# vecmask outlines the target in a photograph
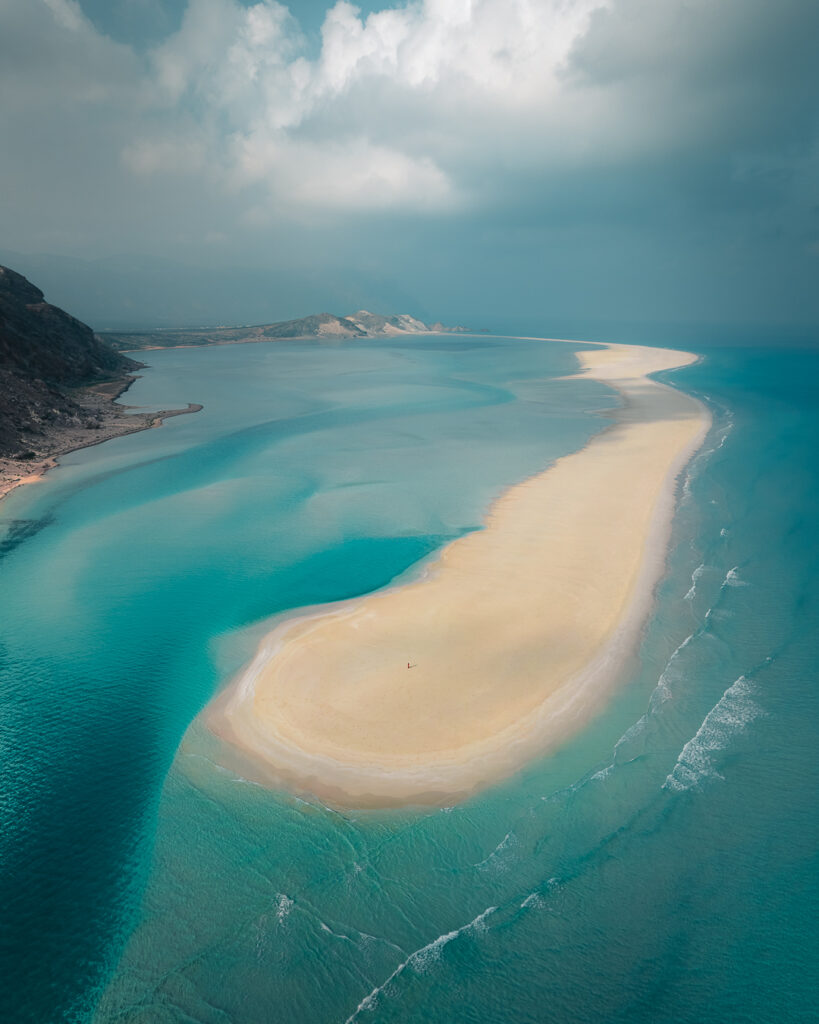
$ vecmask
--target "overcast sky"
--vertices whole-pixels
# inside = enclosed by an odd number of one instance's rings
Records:
[[[0,0],[0,251],[20,254],[21,270],[43,267],[48,287],[83,316],[117,318],[115,304],[77,284],[92,259],[103,278],[113,267],[141,278],[129,300],[133,322],[274,319],[365,301],[386,311],[397,303],[420,315],[497,323],[507,314],[544,324],[572,318],[819,323],[819,4],[812,0],[430,0],[391,4],[199,0]],[[149,266],[162,267],[162,286],[151,287]],[[167,290],[177,286],[178,303],[168,307]],[[38,263],[31,253],[62,257]]]

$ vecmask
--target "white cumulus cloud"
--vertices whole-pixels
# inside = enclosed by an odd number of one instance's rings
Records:
[[[322,28],[320,53],[308,59],[298,24],[285,6],[272,0],[245,7],[234,0],[191,0],[180,29],[151,55],[156,104],[180,115],[175,135],[190,133],[197,138],[187,147],[198,152],[203,138],[210,138],[211,167],[233,186],[266,184],[270,203],[277,206],[359,209],[409,208],[432,209],[456,208],[470,197],[468,179],[478,173],[489,149],[504,143],[509,162],[530,163],[534,132],[564,118],[560,110],[561,74],[575,41],[585,31],[591,13],[605,5],[605,0],[422,0],[364,15],[344,0],[329,8]],[[127,163],[140,171],[172,169],[177,163],[173,148],[145,137],[127,151]]]

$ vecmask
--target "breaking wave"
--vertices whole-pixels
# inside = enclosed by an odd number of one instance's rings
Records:
[[[672,684],[683,677],[677,661],[688,646],[701,630],[687,636],[671,654],[650,696],[647,709],[641,717],[630,726],[614,745],[611,762],[591,775],[591,781],[603,781],[613,772],[619,760],[624,747],[644,733],[650,720],[673,695]]]
[[[684,599],[689,601],[693,599],[696,591],[697,583],[706,567],[704,563],[701,563],[694,571],[691,576],[691,585],[684,597]]]
[[[724,580],[723,587],[744,587],[750,585],[739,576],[739,567],[736,566],[729,570]]]
[[[532,891],[520,904],[520,909],[544,909],[547,905],[547,897],[552,895],[560,889],[561,885],[560,879],[556,877],[550,877],[546,883],[546,894],[539,890]]]
[[[482,930],[485,920],[498,909],[493,906],[485,910],[471,921],[457,929],[441,935],[426,945],[415,951],[395,969],[389,977],[380,985],[375,987],[359,1004],[355,1011],[347,1019],[345,1024],[351,1024],[358,1019],[362,1011],[371,1011],[375,1009],[381,996],[389,993],[390,988],[394,982],[407,968],[423,975],[430,966],[439,959],[443,947],[461,935],[473,931]]]
[[[484,869],[493,866],[499,866],[498,861],[504,854],[512,849],[517,844],[518,840],[515,834],[510,831],[504,837],[497,845],[491,853],[483,860],[474,865],[477,869]]]
[[[764,710],[752,696],[752,687],[745,676],[740,676],[725,692],[718,702],[706,716],[693,738],[686,743],[679,755],[673,769],[667,776],[662,788],[678,792],[695,787],[707,778],[722,778],[717,768],[718,756],[737,734],[741,733],[750,722],[764,714]]]
[[[279,924],[283,924],[289,915],[293,907],[294,903],[293,899],[282,893],[277,893],[275,906],[276,908],[276,919]]]

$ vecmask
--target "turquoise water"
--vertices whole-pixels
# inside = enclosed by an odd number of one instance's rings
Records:
[[[344,814],[248,784],[218,766],[216,744],[193,719],[222,682],[248,658],[268,616],[289,608],[351,596],[385,584],[479,522],[494,494],[587,440],[613,396],[599,383],[559,379],[575,365],[570,347],[508,340],[445,338],[413,343],[273,344],[150,353],[151,366],[128,400],[163,407],[201,401],[205,411],[70,457],[45,483],[16,492],[0,505],[5,535],[0,564],[0,793],[1,1020],[263,1024],[267,1022],[716,1022],[816,1020],[819,695],[816,673],[819,549],[819,352],[769,349],[709,349],[705,360],[672,378],[712,402],[716,425],[685,479],[668,569],[633,672],[611,704],[577,739],[508,782],[454,808]]]

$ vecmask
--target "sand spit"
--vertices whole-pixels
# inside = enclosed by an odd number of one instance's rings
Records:
[[[124,384],[118,381],[111,385],[103,384],[79,390],[75,395],[80,397],[84,412],[100,413],[100,419],[90,427],[81,423],[57,426],[39,440],[38,451],[32,452],[30,458],[23,460],[0,456],[0,500],[16,488],[40,481],[46,473],[55,468],[60,457],[84,448],[96,446],[118,437],[161,426],[168,418],[202,411],[203,405],[191,403],[185,408],[146,413],[139,412],[137,407],[116,404],[115,399],[127,389],[135,378],[130,376]]]
[[[613,423],[580,450],[506,492],[492,507],[483,529],[450,543],[419,580],[284,621],[265,638],[255,659],[206,711],[208,727],[226,740],[225,759],[255,780],[310,793],[333,804],[361,807],[411,803],[451,803],[518,770],[525,762],[559,745],[601,707],[634,650],[664,566],[679,473],[705,437],[711,419],[702,403],[646,375],[695,361],[690,353],[634,346],[608,345],[578,353],[582,373],[612,385],[625,400]]]

